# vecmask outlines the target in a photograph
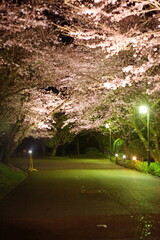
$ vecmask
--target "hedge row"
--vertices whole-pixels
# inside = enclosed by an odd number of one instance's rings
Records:
[[[143,161],[135,160],[136,161],[132,160],[127,160],[119,159],[115,162],[118,164],[127,168],[135,169],[142,172],[148,173],[153,175],[158,176],[160,177],[160,163],[154,162],[150,163],[149,167],[148,165],[148,162],[144,161],[143,163]]]

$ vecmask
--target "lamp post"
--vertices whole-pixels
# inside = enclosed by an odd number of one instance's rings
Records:
[[[147,150],[147,155],[148,167],[150,164],[150,115],[149,108],[146,106],[140,106],[139,108],[139,112],[142,114],[147,114],[147,139],[148,143]]]
[[[30,150],[28,151],[30,158],[29,157],[30,165],[29,171],[36,171],[38,170],[33,167],[33,163],[32,150]]]
[[[125,163],[126,157],[125,153],[122,157],[123,159],[123,164],[125,168]]]
[[[109,150],[110,160],[111,162],[111,140],[112,134],[110,125],[107,123],[106,122],[105,126],[108,130],[109,128]]]
[[[29,171],[32,171],[33,167],[33,161],[32,154],[32,150],[30,150],[28,151],[29,155],[29,162],[30,164]]]
[[[116,159],[116,164],[118,161],[118,154],[116,153],[115,155]]]

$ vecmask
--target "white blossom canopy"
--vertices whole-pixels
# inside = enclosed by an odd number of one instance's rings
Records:
[[[112,117],[114,104],[110,100],[109,95],[118,89],[133,88],[143,88],[144,92],[150,97],[159,95],[160,85],[160,0],[69,0],[61,1],[57,0],[51,1],[22,1],[2,1],[0,5],[1,21],[0,25],[2,38],[0,43],[1,47],[1,81],[0,85],[1,89],[0,99],[3,106],[1,114],[1,125],[4,126],[4,118],[9,123],[17,122],[18,116],[23,116],[23,122],[22,129],[30,126],[28,133],[36,136],[46,136],[53,120],[53,115],[55,111],[64,111],[68,116],[68,121],[73,123],[75,132],[90,128],[96,128],[103,124],[105,120]],[[2,133],[5,133],[5,127],[1,127]]]

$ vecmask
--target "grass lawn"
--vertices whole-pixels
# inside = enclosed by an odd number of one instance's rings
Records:
[[[10,165],[7,165],[0,163],[0,199],[4,196],[18,184],[22,181],[27,177],[27,173],[24,172]]]

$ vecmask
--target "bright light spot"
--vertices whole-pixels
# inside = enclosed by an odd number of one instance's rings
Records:
[[[132,158],[134,161],[138,159],[137,158],[136,156],[132,156],[134,157]]]
[[[123,159],[126,159],[126,155],[123,155]]]
[[[32,154],[32,150],[29,150],[28,153],[31,154]]]
[[[139,112],[143,114],[144,112],[144,114],[148,112],[148,107],[146,106],[140,106],[139,108]]]
[[[134,66],[130,65],[126,67],[125,67],[121,70],[123,70],[123,72],[127,73],[131,71],[132,71],[133,67]]]
[[[109,124],[107,122],[105,125],[106,128],[110,128]]]
[[[146,72],[145,71],[144,67],[140,67],[139,70],[140,73]]]
[[[118,157],[118,154],[116,152],[115,156]]]
[[[108,82],[104,82],[104,87],[108,89],[110,89],[112,85],[112,84]]]
[[[109,89],[116,89],[117,88],[117,84],[115,79],[114,81],[111,82],[113,83],[109,82],[104,82],[103,84],[104,88]]]

